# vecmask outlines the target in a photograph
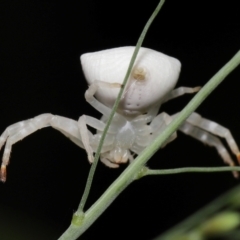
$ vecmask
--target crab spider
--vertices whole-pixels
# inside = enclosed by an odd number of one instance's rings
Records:
[[[136,60],[119,106],[110,126],[104,142],[100,157],[102,162],[109,167],[113,168],[117,168],[120,164],[133,161],[133,156],[141,153],[167,126],[177,115],[177,114],[171,116],[164,112],[158,114],[161,104],[172,99],[188,93],[195,93],[201,88],[197,87],[194,88],[182,87],[173,90],[176,84],[180,71],[181,64],[178,60],[153,50],[145,48],[141,48]],[[86,101],[103,115],[100,120],[94,118],[86,115],[81,116],[78,121],[48,113],[37,116],[31,119],[19,122],[9,126],[2,134],[0,138],[0,148],[5,144],[1,168],[1,181],[6,182],[6,167],[9,161],[12,145],[25,137],[42,128],[50,126],[56,129],[62,133],[77,145],[86,150],[90,163],[93,162],[93,155],[96,151],[107,120],[111,112],[111,109],[116,99],[135,47],[122,47],[118,48],[85,54],[81,55],[81,64],[89,87],[85,94]],[[226,148],[218,137],[224,137],[233,154],[240,160],[240,155],[238,147],[229,130],[226,128],[212,121],[202,118],[198,113],[192,113],[189,117],[178,129],[184,133],[189,135],[210,146],[214,146],[225,163],[233,167],[234,163]],[[176,138],[176,131],[164,144],[164,146]],[[87,129],[87,125],[96,129],[95,135]],[[238,177],[235,171],[234,176]]]

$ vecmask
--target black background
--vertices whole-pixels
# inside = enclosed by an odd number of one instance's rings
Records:
[[[158,0],[146,1],[99,1],[93,0],[62,3],[58,1],[2,0],[0,6],[0,126],[1,133],[10,124],[48,112],[76,119],[84,113],[99,118],[100,114],[89,106],[84,99],[84,93],[87,88],[80,66],[79,57],[83,53],[122,46],[135,45],[144,25],[157,4]],[[7,182],[0,185],[0,239],[57,239],[69,224],[73,213],[76,209],[83,191],[89,168],[85,152],[55,130],[47,128],[35,133],[13,146]],[[80,239],[108,239],[150,239],[166,230],[238,183],[230,173],[202,174],[191,174],[148,177],[135,182],[124,191]],[[143,45],[178,58],[182,63],[182,70],[178,86],[195,86],[202,85],[239,50],[240,25],[238,1],[167,1],[148,33]],[[198,109],[199,113],[231,129],[236,141],[240,143],[240,125],[239,86],[240,70],[238,67]],[[216,151],[180,133],[178,139],[156,154],[147,165],[153,168],[170,168],[188,166],[219,166],[223,164]],[[124,169],[112,170],[100,163],[95,177],[92,191],[87,206],[88,208]],[[192,96],[184,96],[164,105],[162,109],[170,114],[180,111]]]

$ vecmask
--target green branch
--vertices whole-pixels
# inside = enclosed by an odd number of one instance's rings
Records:
[[[240,167],[185,167],[183,168],[168,169],[156,170],[148,169],[145,171],[144,172],[143,176],[154,175],[161,175],[185,173],[191,173],[195,172],[204,173],[220,172],[231,171],[240,171]]]
[[[240,61],[240,51],[215,75],[210,80],[199,92],[173,121],[169,125],[160,136],[157,137],[152,144],[143,151],[125,170],[111,185],[96,202],[90,208],[84,215],[83,211],[91,186],[93,177],[100,154],[101,148],[112,119],[120,101],[125,86],[138,52],[146,35],[148,29],[164,2],[163,0],[159,4],[147,23],[139,39],[126,74],[123,84],[116,101],[100,142],[99,147],[95,156],[95,160],[91,168],[84,193],[77,212],[74,214],[71,225],[59,239],[60,240],[75,240],[91,226],[91,225],[125,188],[133,181],[143,174],[146,173],[144,165],[154,154],[160,147],[177,129],[186,118],[192,113],[229,73],[239,65]],[[233,169],[229,167],[228,170],[232,171]],[[237,167],[233,170],[239,170]]]
[[[194,229],[199,227],[202,223],[207,221],[207,219],[212,217],[221,210],[228,208],[235,209],[235,208],[239,208],[240,204],[239,202],[240,196],[240,186],[237,186],[215,200],[213,201],[209,204],[179,224],[169,230],[165,233],[161,235],[154,239],[155,240],[179,240],[180,236],[185,236]],[[180,238],[182,239],[187,239],[189,238]]]
[[[163,132],[161,135],[156,138],[154,142],[141,153],[125,170],[111,185],[95,203],[91,207],[85,214],[85,218],[79,227],[74,221],[66,231],[58,240],[73,240],[78,238],[82,233],[86,231],[89,227],[105,210],[115,199],[138,175],[140,173],[143,166],[160,147],[177,129],[181,124],[204,100],[224,79],[224,78],[240,64],[240,50],[226,65],[219,70],[199,92],[180,113],[169,125]]]

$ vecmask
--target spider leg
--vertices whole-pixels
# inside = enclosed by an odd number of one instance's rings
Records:
[[[152,121],[157,115],[159,111],[160,107],[162,103],[162,101],[159,105],[159,103],[150,108],[150,109],[147,113],[147,123]]]
[[[31,119],[19,122],[9,126],[3,133],[0,138],[0,150],[6,141],[5,149],[4,150],[1,168],[0,178],[3,183],[6,179],[6,167],[9,162],[10,154],[12,147],[12,145],[26,137],[36,131],[42,128],[50,126],[61,132],[63,134],[76,144],[82,148],[84,148],[81,137],[79,133],[78,123],[74,120],[59,116],[46,113],[47,114],[42,114]],[[88,130],[88,137],[91,137],[91,134]]]
[[[164,112],[162,112],[162,113],[155,117],[151,123],[150,126],[152,129],[152,135],[153,139],[154,139],[163,132],[170,123],[172,121],[172,117],[166,113]],[[166,146],[166,145],[172,141],[177,137],[177,133],[175,132],[174,132],[161,147],[162,148]]]
[[[235,154],[239,162],[240,160],[240,154],[239,149],[229,129],[226,128],[215,122],[202,117],[198,114],[194,112],[188,117],[187,122],[191,123],[191,124],[196,126],[215,135],[220,137],[225,138],[225,139],[233,154]]]
[[[117,83],[111,83],[100,81],[94,81],[89,87],[86,91],[85,94],[85,98],[88,103],[93,106],[93,107],[104,115],[107,116],[109,116],[111,112],[111,109],[103,104],[94,97],[94,96],[97,91],[99,87],[112,88],[120,88],[121,86],[121,84]]]
[[[162,133],[166,128],[167,126],[172,120],[171,116],[164,112],[162,112],[162,113],[155,117],[148,127],[148,125],[144,125],[146,126],[146,129],[141,130],[141,132],[137,132],[136,141],[136,143],[131,147],[131,151],[137,154],[140,154],[145,147],[146,147],[154,141],[156,137]],[[167,139],[165,143],[161,146],[162,148],[175,139],[177,136],[176,132],[175,132]]]
[[[83,144],[85,149],[87,153],[88,159],[90,163],[93,163],[94,159],[92,146],[91,148],[90,144],[90,140],[88,136],[88,131],[86,123],[86,117],[87,116],[83,115],[79,118],[78,122],[79,132],[83,141]]]
[[[104,122],[90,116],[86,115],[82,115],[79,119],[78,121],[79,133],[80,133],[83,145],[87,153],[89,162],[92,163],[94,160],[93,152],[94,152],[93,148],[90,143],[90,140],[88,132],[87,125],[92,127],[101,132],[103,132],[106,125]],[[111,126],[109,126],[108,133],[109,134],[115,134],[118,132]],[[104,144],[108,145],[109,143],[108,144],[109,141],[112,142],[112,140],[109,135],[109,137],[106,138]],[[99,140],[95,139],[95,142]]]
[[[179,88],[172,90],[166,97],[163,101],[151,107],[149,111],[148,111],[146,115],[147,119],[147,122],[151,122],[157,115],[160,107],[161,105],[162,104],[170,100],[178,97],[183,95],[187,93],[194,93],[199,91],[201,87],[196,87],[192,88],[186,87],[179,87]]]
[[[211,146],[215,147],[217,151],[225,163],[231,166],[235,166],[234,162],[228,152],[228,151],[218,137],[222,137],[225,138],[229,146],[233,153],[237,156],[238,160],[240,155],[239,152],[238,147],[229,130],[222,126],[210,120],[203,118],[198,114],[194,112],[190,116],[179,128],[179,130],[208,145]],[[234,171],[234,176],[237,177],[239,173],[235,172]]]
[[[93,150],[90,144],[90,140],[88,134],[87,125],[91,126],[98,130],[103,131],[105,127],[106,124],[102,121],[100,121],[96,119],[86,115],[84,115],[79,118],[78,123],[78,124],[84,147],[87,153],[89,161],[92,163],[94,161]],[[111,113],[112,109],[106,106],[96,99],[94,96],[97,91],[99,87],[112,88],[120,88],[122,84],[116,83],[110,83],[102,81],[94,81],[89,87],[85,93],[85,98],[88,103],[101,113],[102,113],[104,117],[109,117],[110,113]],[[109,133],[115,133],[114,128],[110,126],[108,132]],[[117,112],[116,115],[118,115]]]
[[[186,87],[180,87],[171,91],[167,96],[162,103],[166,102],[170,100],[178,97],[183,95],[187,93],[188,94],[194,93],[199,91],[202,88],[199,86],[197,87],[192,88]]]

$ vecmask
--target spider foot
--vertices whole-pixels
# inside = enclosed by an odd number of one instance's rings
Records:
[[[236,155],[239,165],[240,163],[240,153],[239,151]]]
[[[235,178],[239,178],[239,172],[237,171],[233,171],[232,173],[234,177]],[[232,167],[236,166],[233,162],[228,164],[230,165],[228,166]]]
[[[1,165],[0,174],[0,181],[5,182],[6,181],[7,173],[6,166],[5,165]]]

